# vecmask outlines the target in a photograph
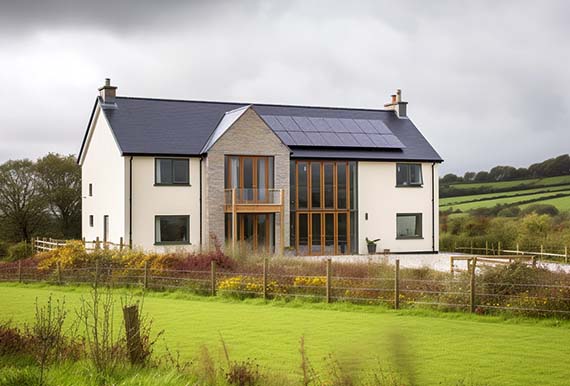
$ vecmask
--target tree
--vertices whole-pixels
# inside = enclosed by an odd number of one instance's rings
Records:
[[[51,153],[36,161],[36,169],[39,181],[40,190],[47,202],[49,211],[57,221],[59,230],[64,238],[79,238],[81,234],[81,171],[73,155],[65,156]]]
[[[448,173],[441,178],[441,183],[444,184],[448,184],[461,181],[461,177],[459,177],[456,175],[452,173]]]
[[[476,173],[474,172],[466,172],[463,178],[465,182],[470,182],[474,180],[476,175]]]
[[[490,181],[491,178],[490,177],[489,172],[485,171],[481,171],[477,173],[474,179],[474,181],[479,182],[485,182]]]
[[[25,159],[24,160],[8,161],[0,166],[0,219],[4,228],[3,233],[10,239],[15,241],[28,240],[37,232],[46,221],[46,202],[40,190],[35,166],[32,161]]]

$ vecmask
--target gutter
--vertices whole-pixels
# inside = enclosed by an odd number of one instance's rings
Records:
[[[132,231],[132,200],[133,196],[132,192],[133,180],[132,169],[133,171],[133,156],[130,157],[129,166],[129,247],[131,250],[133,246]]]
[[[435,185],[434,169],[436,162],[432,162],[431,173],[431,177],[432,181],[431,185],[432,191],[432,252],[435,253],[435,215],[436,217],[435,209],[435,188],[434,183]]]
[[[202,249],[203,243],[203,209],[202,205],[203,199],[202,194],[203,196],[203,178],[202,167],[203,157],[200,157],[199,168],[200,183],[199,190],[199,202],[200,210],[199,208],[200,216],[200,230],[199,234],[200,240],[200,250]]]

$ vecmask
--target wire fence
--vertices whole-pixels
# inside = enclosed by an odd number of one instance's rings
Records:
[[[426,307],[449,311],[463,311],[477,313],[490,313],[505,312],[533,316],[543,316],[570,317],[570,275],[559,274],[556,278],[550,277],[539,282],[504,281],[498,282],[481,274],[476,265],[477,259],[468,260],[468,270],[462,272],[436,273],[418,269],[400,269],[399,259],[394,266],[379,265],[378,270],[370,270],[379,274],[360,277],[335,275],[332,260],[327,260],[321,275],[286,274],[277,267],[271,267],[267,260],[263,260],[261,269],[243,269],[238,272],[219,269],[213,261],[209,270],[192,270],[153,269],[146,265],[142,267],[127,267],[114,264],[96,264],[78,268],[63,268],[58,264],[54,269],[42,269],[17,263],[0,265],[0,281],[27,283],[41,282],[61,285],[76,284],[103,285],[119,287],[133,287],[156,291],[181,290],[208,296],[229,296],[241,298],[258,297],[266,299],[280,298],[287,299],[299,298],[316,302],[345,302],[365,304],[377,304],[398,309],[403,308]]]

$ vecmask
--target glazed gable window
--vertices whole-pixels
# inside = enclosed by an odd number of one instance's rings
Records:
[[[396,164],[397,178],[397,187],[418,186],[422,186],[423,183],[421,167],[421,164],[401,163]]]
[[[177,159],[157,158],[155,161],[155,185],[189,185],[189,159]]]

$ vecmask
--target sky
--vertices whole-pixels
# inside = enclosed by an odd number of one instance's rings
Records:
[[[193,1],[149,0],[124,1],[18,0],[0,4],[0,163],[9,159],[36,158],[50,152],[78,154],[97,90],[109,76],[121,95],[166,98],[373,108],[382,108],[397,88],[401,88],[409,116],[445,160],[441,173],[485,170],[497,165],[526,166],[570,151],[570,22],[570,1],[422,1],[311,1]]]

